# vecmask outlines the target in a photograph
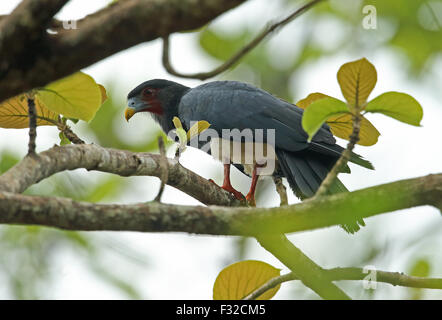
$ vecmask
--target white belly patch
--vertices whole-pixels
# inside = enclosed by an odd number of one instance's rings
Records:
[[[220,138],[212,138],[210,144],[212,157],[215,159],[227,164],[231,163],[242,164],[246,173],[252,176],[253,167],[254,163],[258,165],[257,170],[257,175],[272,175],[275,169],[277,159],[274,147],[270,144],[255,142],[241,142],[231,141]]]

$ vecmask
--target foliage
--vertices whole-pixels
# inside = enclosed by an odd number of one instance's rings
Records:
[[[332,115],[324,116],[325,122],[329,125],[331,130],[334,135],[343,139],[348,139],[353,129],[353,123],[351,114],[345,113],[341,113],[338,115]],[[358,144],[366,146],[370,146],[376,144],[380,134],[378,131],[368,119],[363,116],[361,118],[361,126]],[[327,100],[323,98],[331,98],[331,103],[342,104],[343,102],[321,93],[312,93],[302,100],[298,101],[296,105],[305,110],[309,105],[318,100],[323,99],[323,103],[327,104]],[[323,108],[319,107],[320,112],[324,112]]]
[[[394,92],[387,92],[367,103],[367,100],[377,81],[376,71],[373,65],[364,58],[359,60],[345,64],[339,69],[337,77],[343,94],[347,103],[337,99],[329,97],[323,94],[315,93],[316,99],[304,100],[302,104],[306,106],[302,121],[303,128],[308,133],[310,141],[325,121],[333,116],[330,126],[333,127],[336,117],[343,116],[351,116],[362,111],[383,114],[409,124],[419,126],[423,116],[423,110],[419,103],[412,97],[404,93]],[[368,141],[376,143],[379,134],[375,128],[365,119],[366,125],[361,128],[364,137],[368,135],[368,139],[363,140],[366,146]],[[352,131],[351,129],[340,137],[348,140]],[[368,131],[372,126],[374,130]]]
[[[0,226],[0,277],[2,281],[3,294],[12,299],[47,299],[54,298],[52,291],[55,280],[59,280],[59,270],[53,266],[62,256],[73,255],[78,262],[78,267],[90,271],[93,277],[107,285],[110,289],[120,293],[121,297],[135,299],[144,298],[137,285],[132,282],[126,270],[135,270],[139,267],[144,269],[148,268],[146,254],[135,249],[119,240],[118,236],[106,237],[104,242],[102,236],[80,232],[66,232],[40,227]],[[133,187],[128,179],[110,175],[104,175],[92,179],[78,173],[62,173],[46,180],[26,191],[25,194],[66,197],[77,200],[95,202],[114,201],[130,192]],[[156,147],[156,138],[152,137],[153,142],[148,139],[141,145],[128,145],[122,141],[117,132],[110,130],[108,124],[122,118],[122,108],[111,95],[106,102],[86,128],[76,128],[82,136],[92,132],[99,141],[104,141],[115,134],[111,147],[119,147],[123,145],[129,149],[141,148],[145,151],[153,151]],[[20,160],[16,150],[0,149],[0,173],[5,172]],[[117,263],[126,265],[125,270],[109,269],[107,262],[110,255]],[[28,127],[27,112],[27,104],[23,104],[23,110],[25,122],[23,127]],[[67,118],[57,119],[57,121],[66,122]],[[7,136],[7,131],[2,134]]]
[[[93,78],[82,72],[77,73],[49,84],[43,88],[33,90],[32,92],[25,93],[9,99],[0,104],[0,127],[21,129],[29,127],[28,113],[29,109],[28,104],[28,99],[33,99],[35,104],[37,126],[65,126],[68,119],[75,123],[80,119],[85,121],[89,121],[93,119],[96,113],[103,104],[107,98],[106,89],[101,85],[97,84]],[[62,131],[59,135],[61,145],[69,144],[70,142]]]
[[[327,1],[313,10],[297,28],[303,29],[303,37],[294,39],[298,51],[287,59],[284,67],[275,64],[272,47],[264,42],[228,73],[227,77],[238,80],[250,80],[250,73],[259,86],[291,102],[296,95],[296,86],[290,85],[303,80],[296,77],[301,68],[321,58],[341,52],[347,52],[352,56],[388,50],[394,53],[394,57],[410,75],[429,79],[437,55],[442,51],[441,35],[442,29],[437,26],[437,19],[431,18],[431,9],[436,1],[412,0],[403,5],[396,0],[390,1],[354,1],[348,6],[348,0]],[[132,283],[125,280],[123,274],[101,262],[98,253],[106,250],[106,246],[95,237],[81,233],[61,232],[41,228],[1,227],[0,232],[0,275],[8,279],[9,297],[22,298],[45,298],[43,282],[49,281],[55,272],[48,261],[58,252],[74,251],[77,256],[86,253],[90,269],[98,277],[118,288],[128,297],[134,298],[141,297]],[[85,76],[75,75],[73,79],[85,79],[71,82],[72,86],[61,80],[37,91],[17,96],[0,105],[0,128],[28,128],[27,97],[35,97],[38,126],[65,123],[68,118],[90,121],[87,126],[77,127],[80,132],[91,137],[102,146],[139,151],[151,151],[157,149],[157,132],[138,144],[128,142],[110,125],[121,116],[121,107],[111,96],[102,107],[97,94],[97,85],[102,95],[104,88]],[[94,180],[74,173],[58,175],[26,192],[30,194],[49,194],[96,202],[101,201],[118,201],[133,190],[133,185],[125,179],[107,176]],[[310,124],[311,132],[325,121],[330,126],[334,135],[346,139],[352,131],[352,118],[351,109],[357,100],[354,85],[351,90],[343,90],[343,94],[350,102],[350,107],[344,102],[317,92],[298,102],[299,107],[319,110]],[[248,41],[257,32],[239,24],[231,34],[213,27],[206,28],[200,33],[198,46],[209,56],[222,62]],[[376,262],[388,263],[392,247],[397,244],[376,242],[380,235],[375,232],[366,238],[362,238],[359,250],[351,251],[335,238],[319,242],[324,248],[333,245],[333,258],[343,247],[342,262],[354,265],[363,265]],[[411,96],[389,91],[367,103],[358,103],[368,112],[378,112],[413,125],[419,125],[422,116],[420,106]],[[366,4],[376,5],[380,27],[375,34],[361,28],[362,8]],[[363,116],[359,144],[368,146],[377,143],[379,131]],[[332,45],[325,45],[325,37],[314,37],[321,32],[322,21],[335,21],[339,26],[333,33],[345,35],[334,39]],[[418,256],[410,262],[411,275],[431,275],[430,261]],[[0,172],[4,171],[18,160],[16,153],[6,150],[0,150]],[[84,85],[89,100],[88,106],[73,92]],[[246,257],[251,242],[241,241],[241,259]],[[308,290],[294,292],[295,297],[312,297]],[[283,11],[299,4],[299,0],[286,0],[287,6]],[[421,291],[412,289],[412,298],[422,298]],[[242,279],[246,279],[255,270],[251,266]],[[61,144],[69,142],[61,133]],[[370,85],[362,96],[368,98]],[[241,285],[239,281],[231,283],[232,287]],[[373,84],[373,77],[367,77],[367,82]],[[402,251],[410,250],[407,246],[398,249]],[[60,248],[53,253],[52,248]],[[143,256],[137,251],[135,256]],[[418,237],[415,243],[423,240]],[[233,265],[241,265],[244,261]]]

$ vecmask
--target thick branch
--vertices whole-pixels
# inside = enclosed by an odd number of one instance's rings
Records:
[[[6,65],[0,65],[0,101],[33,88],[41,86],[77,71],[118,52],[143,42],[149,41],[176,32],[196,29],[204,25],[226,11],[244,2],[244,0],[126,0],[117,2],[77,22],[77,29],[66,30],[62,28],[56,29],[57,34],[51,35],[44,34],[45,40],[38,43],[38,47],[25,47],[19,49]],[[10,18],[3,18],[1,24],[5,25]],[[41,3],[52,2],[46,0]]]
[[[375,281],[381,283],[386,283],[395,286],[400,286],[413,288],[432,289],[442,289],[442,278],[428,278],[411,276],[398,272],[376,271],[375,270],[376,280],[370,278],[370,281]],[[332,269],[324,269],[323,272],[325,273],[329,280],[333,281],[350,280],[363,280],[368,277],[362,268],[334,268]],[[267,291],[285,282],[296,280],[300,280],[293,272],[271,279],[263,285],[245,297],[244,300],[254,300]]]
[[[0,204],[1,223],[38,224],[78,230],[118,230],[156,232],[169,231],[178,231],[204,234],[249,235],[253,236],[264,233],[285,233],[309,230],[342,224],[351,219],[368,217],[392,211],[430,204],[442,210],[442,174],[404,180],[346,193],[342,193],[308,200],[298,204],[274,208],[192,207],[146,203],[130,206],[98,205],[45,197],[30,197],[19,195],[13,195],[14,201],[5,201],[13,196],[7,192],[20,193],[32,185],[58,172],[82,168],[113,173],[123,176],[146,175],[161,176],[160,155],[156,155],[102,148],[94,145],[70,145],[61,147],[56,147],[32,157],[27,157],[0,177],[0,191],[4,191]],[[184,168],[176,160],[168,159],[169,173],[168,184],[177,188],[206,204],[229,205],[238,205],[237,201],[233,199],[230,194],[196,174]],[[201,221],[188,226],[185,213],[194,217],[198,216]],[[34,214],[39,216],[38,220],[29,215],[27,204],[34,202],[40,204],[31,206]],[[123,222],[136,218],[139,223],[135,226]],[[62,215],[69,215],[69,224],[59,224],[60,220],[67,219]],[[85,206],[91,213],[85,217],[83,210]],[[148,223],[153,219],[163,222],[156,224]],[[102,224],[102,219],[113,223]]]
[[[204,80],[214,77],[230,68],[240,60],[244,56],[261,43],[267,36],[281,28],[299,16],[318,3],[325,0],[313,0],[298,9],[282,20],[268,26],[261,31],[253,40],[243,47],[230,58],[218,67],[208,72],[185,74],[175,70],[170,61],[170,53],[169,36],[163,36],[163,46],[162,63],[168,73],[175,76],[183,78],[188,78]]]
[[[123,205],[107,205],[73,201],[66,198],[27,196],[6,192],[0,192],[0,223],[49,226],[69,230],[98,231],[102,230],[117,231],[128,231],[173,232],[177,231],[200,234],[210,234],[217,235],[230,233],[228,224],[229,220],[224,211],[213,211],[207,207],[199,206],[181,206],[164,204],[155,201],[141,204]]]
[[[56,146],[31,158],[27,157],[0,177],[0,190],[17,193],[21,193],[32,185],[56,173],[81,168],[117,174],[123,176],[155,176],[159,178],[164,174],[161,165],[161,156],[147,153],[134,153],[128,151],[104,148],[94,145],[77,144],[60,147]],[[240,204],[230,194],[207,180],[181,166],[176,160],[168,159],[169,173],[168,184],[179,189],[205,204],[222,205],[227,206]]]
[[[351,298],[338,287],[328,278],[326,276],[323,269],[308,257],[288,240],[285,235],[274,235],[256,238],[264,248],[271,253],[289,268],[303,283],[305,285],[311,289],[324,299],[331,299],[335,300],[342,299],[347,300]]]
[[[25,61],[19,56],[28,56],[30,59],[35,52],[26,52],[26,48],[31,48],[35,49],[38,41],[43,42],[46,37],[46,28],[54,15],[69,1],[67,0],[24,0],[17,6],[11,14],[0,20],[0,74],[10,66],[10,62],[15,59]]]

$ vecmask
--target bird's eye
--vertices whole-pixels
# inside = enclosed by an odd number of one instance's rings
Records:
[[[148,88],[147,88],[143,90],[143,95],[148,96],[152,95],[154,91],[152,89]]]

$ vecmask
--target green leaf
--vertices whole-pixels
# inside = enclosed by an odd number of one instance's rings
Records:
[[[362,59],[344,64],[339,70],[337,76],[341,90],[350,107],[353,108],[357,106],[361,109],[366,102],[369,95],[373,89],[377,81],[377,73],[375,68],[367,59],[363,58]]]
[[[417,260],[416,260],[410,269],[410,275],[420,277],[428,277],[431,269],[430,264],[427,259],[419,259]]]
[[[63,132],[60,132],[59,134],[60,142],[60,146],[66,145],[71,143],[71,141],[67,138]]]
[[[260,287],[271,279],[280,275],[280,270],[264,262],[253,260],[248,260],[235,263],[225,268],[221,271],[216,279],[213,289],[213,300],[240,300]],[[272,298],[280,288],[280,284],[278,286],[267,291],[256,299],[259,300],[268,300]]]
[[[302,120],[302,124],[303,128],[309,136],[308,140],[310,141],[323,124],[328,118],[332,116],[341,115],[349,113],[348,107],[343,101],[333,98],[325,98],[312,102],[307,108],[304,112]]]
[[[325,121],[330,127],[332,134],[340,138],[348,140],[353,130],[353,120],[351,114],[340,114],[335,116],[331,116]],[[359,140],[357,144],[365,146],[370,146],[376,144],[380,135],[379,132],[369,120],[362,116],[361,117],[360,129],[359,136]],[[297,102],[296,105],[302,109],[306,109],[312,103],[321,99],[327,98],[331,98],[330,96],[320,93],[312,93],[305,98]]]
[[[77,73],[52,83],[37,91],[36,98],[49,109],[68,118],[80,119],[86,121],[92,120],[105,99],[105,91],[97,84],[93,78],[86,74],[78,71]]]
[[[369,112],[377,113],[381,113],[388,116],[405,123],[416,126],[419,126],[423,116],[423,110],[420,104],[411,96],[407,94],[398,92],[387,92],[382,94],[369,102],[366,107],[365,110]]]

